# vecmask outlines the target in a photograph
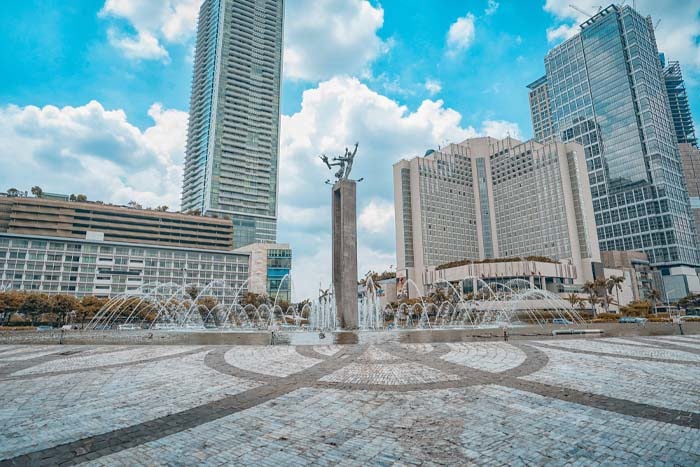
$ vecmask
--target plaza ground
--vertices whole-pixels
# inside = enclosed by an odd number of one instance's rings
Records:
[[[312,465],[575,464],[647,464],[696,465],[700,463],[700,335],[457,343],[294,346],[190,346],[0,345],[0,465]]]

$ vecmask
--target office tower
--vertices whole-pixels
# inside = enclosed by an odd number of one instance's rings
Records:
[[[529,94],[529,98],[534,135],[534,139],[541,142],[549,142],[554,136],[554,132],[552,124],[550,105],[547,89],[546,75],[527,86],[530,90]]]
[[[441,266],[454,261],[539,256],[570,262],[575,266],[579,277],[593,278],[593,265],[600,261],[583,150],[581,144],[556,142],[542,144],[534,140],[523,143],[512,138],[498,139],[484,137],[470,139],[410,160],[401,160],[394,165],[394,184],[397,260],[397,271],[408,271],[408,278],[420,281],[422,273],[428,268]]]
[[[651,18],[644,18],[631,7],[611,5],[582,24],[578,34],[551,50],[545,57],[546,81],[554,137],[566,142],[576,141],[584,147],[599,243],[601,251],[620,250],[637,250],[645,252],[653,265],[665,268],[663,273],[687,275],[690,282],[698,280],[693,268],[700,264],[688,194],[683,179],[679,150],[677,145]]]
[[[679,146],[683,167],[683,171],[689,194],[691,207],[696,228],[696,232],[700,232],[700,151],[697,146],[687,143],[680,143]]]
[[[276,235],[281,68],[284,0],[204,0],[199,15],[182,196],[182,210],[230,219],[234,227],[234,246],[238,247],[257,242],[275,243]]]
[[[677,61],[665,62],[665,58],[663,54],[660,56],[662,64],[665,84],[670,106],[673,123],[678,143],[687,143],[697,147],[697,141],[691,112],[680,65]]]

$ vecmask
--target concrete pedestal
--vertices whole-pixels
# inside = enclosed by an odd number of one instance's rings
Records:
[[[357,329],[359,324],[358,317],[357,280],[358,276],[357,263],[356,193],[356,182],[351,180],[343,180],[338,182],[333,186],[332,195],[333,222],[332,226],[333,236],[333,280],[334,294],[338,317],[338,321],[342,329]]]

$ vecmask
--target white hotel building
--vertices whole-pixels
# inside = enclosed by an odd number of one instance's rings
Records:
[[[510,138],[499,140],[488,136],[466,140],[409,160],[402,160],[394,165],[394,185],[397,255],[397,277],[410,279],[416,283],[420,293],[425,293],[425,286],[439,279],[455,280],[456,273],[486,278],[529,278],[546,287],[558,284],[579,284],[603,275],[583,149],[580,144],[555,142],[544,145],[533,140],[523,142]],[[516,261],[504,263],[489,262],[462,266],[457,270],[443,265],[454,261],[525,257],[540,256],[550,258],[556,262]]]

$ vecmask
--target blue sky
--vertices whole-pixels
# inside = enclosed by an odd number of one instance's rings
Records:
[[[295,252],[295,286],[300,294],[310,294],[320,280],[326,282],[330,268],[328,210],[324,170],[314,158],[321,152],[335,153],[357,140],[360,144],[357,172],[368,179],[359,189],[360,269],[384,269],[395,263],[391,166],[398,159],[422,154],[426,148],[477,134],[531,136],[526,84],[542,75],[544,53],[573,31],[583,15],[568,7],[569,0],[492,1],[420,0],[287,0],[281,163],[279,240],[291,242]],[[193,33],[199,0],[5,0],[0,21],[0,133],[1,187],[27,189],[36,184],[55,192],[84,192],[91,198],[123,204],[133,199],[147,205],[178,206],[193,53]],[[682,63],[696,122],[700,120],[700,4],[689,0],[638,0],[639,11],[661,19],[657,33],[661,50]],[[586,11],[596,11],[596,1],[584,0],[575,3]]]

